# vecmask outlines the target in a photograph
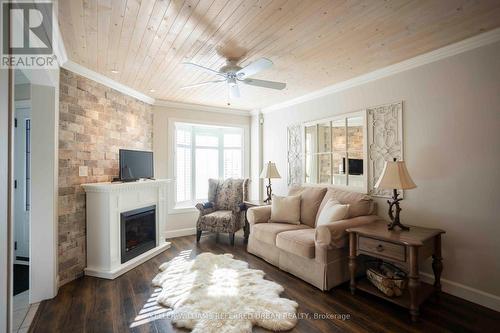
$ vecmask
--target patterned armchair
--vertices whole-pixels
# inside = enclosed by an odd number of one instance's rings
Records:
[[[197,242],[199,242],[203,231],[222,233],[229,233],[230,237],[231,245],[234,245],[234,234],[245,224],[245,207],[243,203],[248,197],[248,191],[249,179],[231,179],[223,180],[209,179],[208,203],[198,203],[196,206],[200,213],[197,223]]]

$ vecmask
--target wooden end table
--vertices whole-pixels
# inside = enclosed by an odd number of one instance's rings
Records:
[[[410,231],[388,230],[386,221],[380,221],[368,225],[347,229],[349,236],[349,257],[350,285],[351,293],[354,294],[356,289],[359,289],[404,307],[410,310],[412,322],[418,321],[419,307],[434,291],[441,292],[440,276],[443,268],[441,252],[441,234],[446,232],[442,230],[410,226]],[[408,287],[400,297],[388,297],[377,289],[366,277],[356,280],[357,258],[361,254],[371,256],[394,264],[408,271]],[[434,257],[432,265],[435,279],[434,286],[421,282],[419,278],[419,264],[430,256]]]
[[[246,209],[248,209],[252,207],[257,207],[269,205],[269,204],[263,201],[257,200],[248,200],[243,202],[245,205]],[[245,216],[244,235],[244,240],[245,244],[248,243],[249,233],[250,235],[250,229],[248,220],[245,211]]]

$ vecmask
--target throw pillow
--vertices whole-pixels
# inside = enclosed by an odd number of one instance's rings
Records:
[[[329,200],[320,212],[316,226],[324,225],[333,222],[342,220],[348,217],[349,211],[349,204],[341,204],[335,200]]]
[[[294,196],[287,196],[285,197],[273,195],[272,197],[271,210],[271,217],[270,222],[277,222],[295,224],[300,224],[300,206],[301,200],[300,195]]]
[[[309,226],[314,227],[315,225],[317,213],[324,196],[327,191],[327,187],[305,186],[292,186],[289,191],[288,195],[301,195],[301,214],[300,219],[301,223]]]

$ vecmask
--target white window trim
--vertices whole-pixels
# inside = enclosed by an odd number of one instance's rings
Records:
[[[197,212],[197,210],[194,206],[190,207],[176,207],[176,167],[175,163],[176,145],[175,134],[176,136],[175,125],[177,123],[183,123],[199,125],[205,125],[225,127],[241,128],[243,131],[243,145],[242,147],[243,155],[242,174],[244,178],[248,178],[250,173],[250,125],[234,123],[226,123],[207,121],[201,121],[185,118],[168,118],[168,144],[167,153],[168,159],[167,168],[168,178],[173,179],[171,190],[168,197],[168,214],[180,214]]]

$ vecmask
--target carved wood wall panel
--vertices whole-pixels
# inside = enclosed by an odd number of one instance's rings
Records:
[[[381,197],[391,197],[391,190],[382,190],[374,188],[374,186],[381,174],[384,166],[385,161],[389,161],[396,157],[399,161],[403,159],[403,143],[402,118],[403,102],[398,102],[370,108],[367,109],[368,157],[368,194]]]
[[[302,136],[303,138],[302,128],[301,124],[294,124],[287,127],[287,141],[288,151],[287,160],[288,164],[287,175],[287,185],[301,184],[303,181],[302,146]]]

